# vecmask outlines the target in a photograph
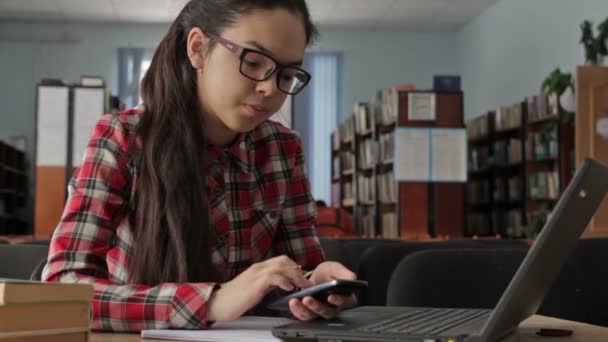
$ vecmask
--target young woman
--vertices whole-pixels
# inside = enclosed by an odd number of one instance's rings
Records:
[[[98,330],[131,331],[153,328],[205,328],[213,321],[233,319],[251,311],[271,290],[302,288],[333,279],[354,279],[355,275],[339,263],[323,262],[324,256],[313,227],[316,211],[305,169],[301,142],[292,131],[267,119],[279,109],[288,95],[298,93],[309,81],[310,75],[300,68],[306,47],[316,34],[304,0],[191,0],[181,12],[158,47],[142,83],[144,109],[103,116],[94,129],[82,164],[70,181],[69,196],[61,221],[53,235],[43,281],[90,282],[95,286],[92,329]],[[354,305],[354,298],[333,295],[328,299],[333,306],[323,304],[310,297],[289,302],[291,312],[297,319],[308,320],[319,316],[330,318],[342,307]],[[306,277],[302,270],[312,270]]]

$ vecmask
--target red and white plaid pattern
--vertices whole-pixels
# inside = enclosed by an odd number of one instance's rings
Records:
[[[162,284],[151,286],[128,284],[129,271],[128,266],[133,247],[131,207],[137,172],[128,149],[129,140],[141,115],[135,109],[120,113],[104,115],[95,126],[81,166],[75,172],[69,184],[69,197],[60,222],[52,237],[48,262],[42,274],[43,281],[82,282],[95,284],[95,296],[92,303],[93,311],[92,330],[130,331],[169,328],[194,329],[207,327],[206,305],[214,283]],[[227,148],[210,146],[208,151],[207,180],[211,227],[216,231],[219,243],[209,250],[215,282],[224,282],[233,278],[253,264],[273,256],[285,254],[308,270],[323,261],[324,256],[313,226],[316,214],[316,209],[305,167],[301,141],[293,132],[278,123],[268,121],[261,124],[253,131],[239,136],[234,144]]]

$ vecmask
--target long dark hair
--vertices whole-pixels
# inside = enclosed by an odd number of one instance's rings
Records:
[[[138,179],[136,184],[134,230],[134,249],[130,266],[130,281],[139,284],[155,285],[164,282],[198,282],[210,280],[209,241],[212,237],[213,231],[209,225],[204,164],[205,139],[202,118],[202,110],[197,94],[196,71],[191,65],[187,56],[187,36],[191,29],[197,27],[209,34],[219,35],[223,29],[236,22],[237,18],[255,8],[269,9],[283,8],[299,16],[304,23],[307,45],[316,37],[317,31],[312,23],[304,0],[191,0],[183,9],[171,26],[155,52],[148,70],[141,84],[141,93],[145,108],[137,128],[136,137],[141,140],[142,148],[136,162],[138,166]],[[212,42],[209,51],[214,47]]]

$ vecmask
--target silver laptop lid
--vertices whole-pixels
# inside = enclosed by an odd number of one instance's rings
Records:
[[[608,168],[599,162],[586,158],[583,163],[560,198],[548,220],[534,243],[481,331],[479,336],[474,336],[466,341],[495,341],[510,333],[524,320],[536,313],[544,298],[564,264],[576,247],[578,241],[592,217],[608,191]]]

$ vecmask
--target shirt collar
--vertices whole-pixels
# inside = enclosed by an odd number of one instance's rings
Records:
[[[223,148],[213,145],[209,145],[212,151],[211,155],[213,159],[218,159],[223,163],[225,158],[229,159],[241,168],[246,173],[250,173],[252,170],[252,159],[249,153],[254,149],[252,148],[251,133],[243,133],[238,135],[232,144]]]

